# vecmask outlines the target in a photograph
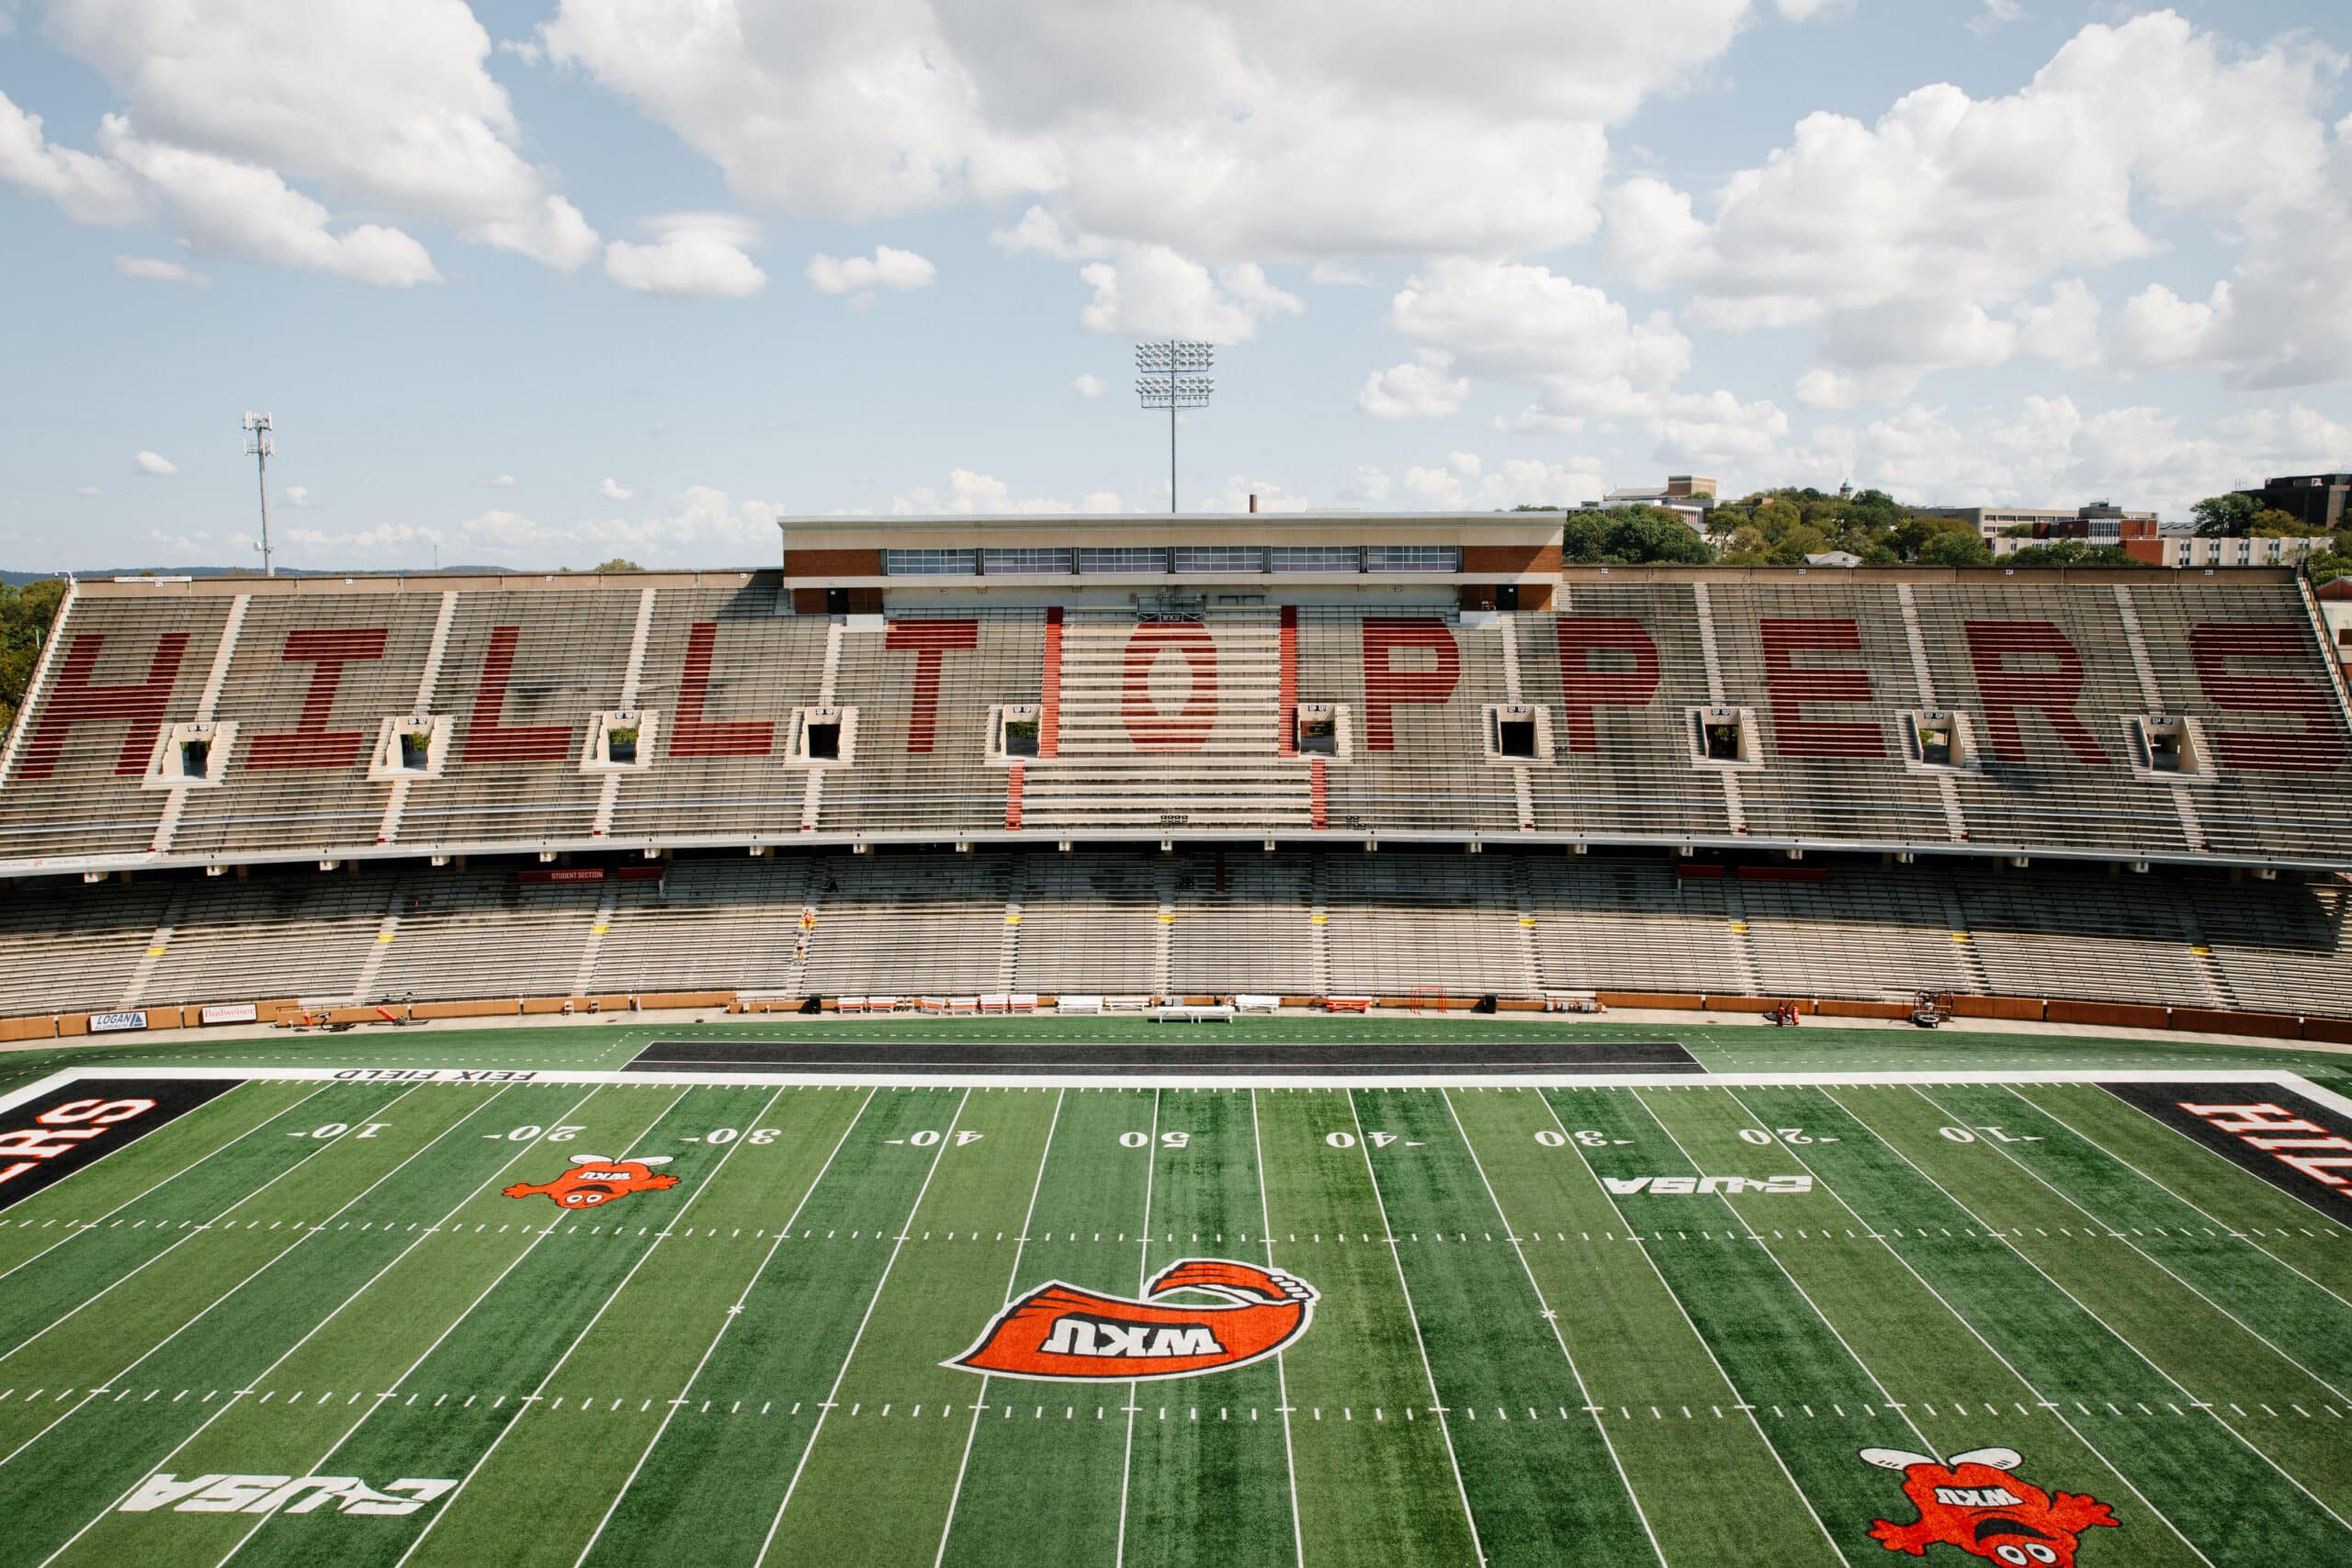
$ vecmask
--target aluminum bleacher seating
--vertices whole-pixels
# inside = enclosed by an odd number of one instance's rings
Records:
[[[729,989],[776,997],[977,998],[1007,994],[1481,996],[1602,991],[1905,999],[1919,990],[2352,1016],[2352,879],[2236,883],[2208,874],[2088,875],[2062,869],[1839,863],[1818,881],[1679,875],[1671,858],[1402,852],[1031,852],[682,856],[654,879],[541,883],[531,866],[256,872],[251,878],[175,875],[85,886],[62,878],[26,885],[0,908],[0,1014],[299,996],[319,1003]]]
[[[1245,992],[1313,996],[1329,988],[1316,968],[1311,880],[1313,857],[1238,850],[1196,852],[1184,855],[1174,869],[1170,988],[1176,995]]]
[[[0,874],[356,856],[896,840],[1370,839],[1843,848],[2337,867],[2352,840],[2352,739],[2304,600],[2287,573],[1840,574],[1623,569],[1567,573],[1552,612],[1466,615],[1442,605],[1217,607],[1170,621],[1093,606],[811,616],[781,615],[774,573],[248,580],[76,586],[0,773]],[[198,781],[147,776],[174,726],[236,726]],[[377,755],[388,722],[412,716],[446,731],[433,767],[394,777]],[[1285,704],[1333,705],[1331,751],[1300,751]],[[635,761],[607,770],[596,739],[608,713],[646,730]],[[996,749],[993,713],[1035,707],[1034,742],[1012,757]],[[1954,714],[1951,756],[1923,753],[1910,715]],[[1728,714],[1738,745],[1707,758],[1694,710]]]
[[[2,1009],[27,1011],[292,994],[313,998],[559,996],[682,988],[967,1000],[1007,993],[1516,996],[1601,989],[1900,999],[1917,990],[2352,1014],[2345,882],[2352,847],[2352,735],[2301,588],[2287,572],[1852,572],[1571,569],[1545,612],[1469,613],[1410,586],[1358,604],[1070,605],[797,615],[776,572],[167,581],[76,584],[0,764]],[[1677,874],[1673,849],[1688,863],[1836,863],[1826,880]],[[404,719],[436,736],[425,763],[392,767],[384,748]],[[1306,747],[1294,719],[1320,704],[1334,722]],[[601,749],[609,728],[639,733],[634,760]],[[2278,884],[2222,880],[2252,866],[2283,871]]]

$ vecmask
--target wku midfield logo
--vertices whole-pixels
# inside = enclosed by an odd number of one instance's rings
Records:
[[[2118,1525],[2109,1506],[2086,1495],[2044,1492],[2012,1474],[2021,1458],[2014,1450],[1994,1448],[1957,1454],[1947,1462],[1896,1450],[1867,1449],[1860,1454],[1867,1462],[1905,1474],[1904,1492],[1921,1516],[1908,1526],[1878,1519],[1870,1533],[1889,1551],[1924,1556],[1928,1546],[1939,1543],[2016,1568],[2072,1568],[2083,1529]]]
[[[1053,1280],[1006,1306],[971,1348],[945,1364],[992,1375],[1050,1381],[1144,1381],[1202,1375],[1245,1365],[1272,1355],[1306,1331],[1318,1294],[1313,1287],[1287,1273],[1226,1259],[1193,1258],[1176,1262],[1148,1282],[1141,1301],[1105,1295]],[[1159,1300],[1179,1292],[1208,1296],[1227,1304],[1188,1304]]]
[[[503,1195],[514,1199],[543,1194],[560,1206],[571,1208],[590,1207],[633,1192],[662,1190],[676,1186],[680,1179],[674,1175],[655,1173],[651,1168],[670,1163],[669,1156],[645,1156],[618,1160],[597,1155],[572,1156],[570,1169],[547,1184],[514,1184],[503,1189]]]

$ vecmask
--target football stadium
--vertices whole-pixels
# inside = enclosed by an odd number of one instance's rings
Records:
[[[2320,604],[2294,572],[1563,567],[1559,514],[787,519],[776,568],[726,572],[85,579],[69,590],[0,769],[0,1563],[2327,1563],[2352,1560],[2352,724]]]

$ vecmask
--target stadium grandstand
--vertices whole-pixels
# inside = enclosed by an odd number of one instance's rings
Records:
[[[1562,567],[1559,514],[1326,514],[786,520],[780,570],[602,574],[113,579],[73,585],[0,765],[0,1032],[79,1032],[90,1013],[254,1005],[265,1017],[392,1004],[429,1016],[668,1003],[774,1010],[1114,996],[1533,1009],[1600,1003],[1901,1016],[1925,993],[1966,1014],[2342,1037],[2352,1003],[2352,723],[2317,603],[2294,573]]]

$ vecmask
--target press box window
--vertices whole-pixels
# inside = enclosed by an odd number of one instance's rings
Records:
[[[1067,575],[1071,570],[1071,551],[1066,548],[1036,547],[989,548],[982,555],[985,573],[990,575]]]
[[[1174,570],[1180,573],[1237,573],[1256,574],[1265,570],[1263,550],[1258,546],[1179,546],[1174,548]]]
[[[889,576],[942,575],[973,575],[976,570],[977,553],[970,549],[885,549],[882,553],[883,572]]]
[[[1082,547],[1077,551],[1080,574],[1129,575],[1167,573],[1169,554],[1162,547]]]
[[[1536,705],[1487,705],[1484,710],[1486,757],[1488,761],[1513,763],[1549,760],[1552,752],[1548,711]]]
[[[831,766],[846,764],[853,760],[858,710],[851,707],[811,707],[794,708],[791,718],[791,742],[787,761],[797,766]]]
[[[1459,570],[1459,551],[1453,546],[1369,546],[1365,551],[1365,570],[1373,572],[1453,573]]]
[[[1709,706],[1686,709],[1686,726],[1693,765],[1720,768],[1747,768],[1762,766],[1758,726],[1753,709],[1732,706]]]
[[[1356,573],[1362,570],[1362,551],[1354,547],[1317,546],[1313,547],[1274,547],[1269,552],[1271,571],[1280,573]]]
[[[2212,758],[2199,721],[2192,717],[2147,715],[2131,716],[2125,720],[2129,750],[2136,775],[2148,780],[2182,784],[2207,782],[2212,775]]]

